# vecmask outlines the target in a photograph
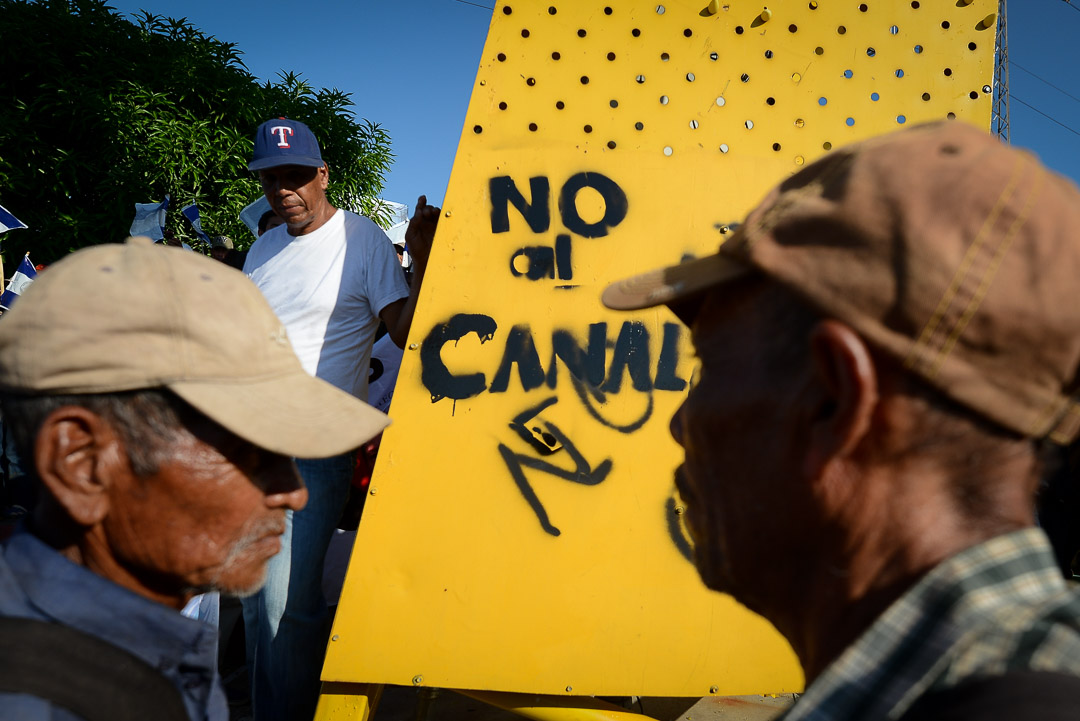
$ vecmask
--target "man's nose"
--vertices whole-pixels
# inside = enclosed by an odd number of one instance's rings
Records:
[[[285,461],[275,468],[271,480],[266,489],[266,501],[268,506],[285,508],[297,511],[301,510],[306,504],[308,500],[308,492],[294,462],[290,458]]]

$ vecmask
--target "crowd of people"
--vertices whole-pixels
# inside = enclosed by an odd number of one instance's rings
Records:
[[[332,206],[326,195],[329,172],[316,139],[304,123],[278,118],[259,127],[250,169],[257,174],[271,208],[259,219],[259,239],[243,254],[224,236],[211,237],[209,259],[165,235],[166,252],[137,240],[75,253],[43,273],[25,299],[2,319],[3,346],[16,356],[29,351],[56,359],[55,348],[64,347],[63,367],[50,370],[35,361],[36,378],[4,381],[3,422],[22,476],[40,489],[39,498],[22,500],[32,511],[8,541],[0,565],[0,616],[27,617],[58,624],[113,643],[142,661],[184,667],[184,674],[167,674],[192,718],[229,718],[218,674],[215,632],[157,607],[185,608],[196,593],[218,591],[242,598],[252,708],[257,718],[310,719],[317,699],[328,609],[322,591],[323,560],[357,472],[354,451],[377,435],[389,420],[366,403],[369,359],[380,329],[400,347],[405,343],[439,213],[421,197],[406,235],[413,271],[409,283],[394,245],[372,221]],[[251,509],[202,489],[202,505],[178,497],[153,509],[101,509],[92,519],[80,514],[61,482],[80,482],[64,475],[54,486],[39,462],[39,448],[56,409],[74,410],[111,438],[125,472],[148,484],[175,464],[174,476],[201,471],[209,484],[220,473],[244,488]],[[71,597],[92,589],[124,612],[86,620],[81,609],[38,607],[35,579],[20,574],[56,566],[73,589],[65,595],[56,584],[48,592]],[[51,331],[40,337],[24,327],[49,328],[44,318],[66,304],[92,277],[97,284],[94,318],[109,318],[107,328],[81,323],[74,337]],[[70,703],[47,695],[19,694],[0,685],[0,691],[12,692],[11,718],[43,718]],[[160,536],[178,526],[175,514],[203,517],[216,555],[194,543]],[[200,658],[166,660],[155,646],[160,636],[168,635],[201,648]],[[119,492],[113,468],[94,468],[81,479],[106,495]],[[117,644],[119,626],[145,617],[140,638]],[[116,524],[141,532],[122,547],[113,547]],[[169,553],[200,561],[197,572],[171,567]],[[107,282],[112,273],[137,273],[139,286]],[[105,591],[100,577],[143,598],[133,599]],[[243,565],[247,584],[231,585],[225,575]],[[4,358],[4,371],[19,375],[16,360]],[[144,332],[117,339],[133,325]],[[163,302],[148,304],[138,292]]]
[[[920,126],[834,150],[778,185],[711,256],[612,283],[602,301],[618,311],[665,305],[690,329],[701,372],[670,426],[686,457],[676,477],[702,582],[766,617],[789,641],[805,670],[807,689],[784,720],[1076,718],[1080,709],[1080,595],[1037,522],[1034,506],[1050,448],[1068,446],[1080,435],[1080,315],[1067,300],[1080,274],[1080,192],[1029,155],[959,121]],[[301,122],[280,117],[257,128],[251,162],[271,209],[259,221],[259,238],[244,255],[224,236],[211,239],[211,258],[137,238],[77,251],[42,273],[0,323],[0,399],[7,442],[29,484],[28,513],[0,550],[0,719],[229,719],[214,625],[180,615],[198,593],[241,598],[252,711],[256,720],[313,718],[327,633],[322,562],[356,476],[356,452],[388,425],[388,416],[368,404],[368,364],[381,327],[398,348],[406,343],[440,213],[421,196],[406,235],[414,272],[409,283],[391,241],[371,220],[333,206],[326,194],[330,172],[313,132]]]

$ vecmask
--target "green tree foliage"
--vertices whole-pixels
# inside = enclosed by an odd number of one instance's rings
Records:
[[[0,202],[31,227],[0,236],[8,260],[30,251],[35,262],[52,262],[75,248],[125,238],[137,202],[155,202],[172,196],[168,225],[180,237],[191,240],[194,235],[178,208],[195,201],[199,205],[205,232],[229,234],[243,248],[253,240],[237,214],[262,191],[247,168],[255,128],[266,119],[283,116],[303,121],[316,133],[331,171],[330,195],[335,204],[386,221],[389,212],[376,201],[393,158],[388,134],[378,124],[355,118],[349,94],[336,90],[316,90],[294,73],[282,73],[276,82],[261,83],[246,70],[236,46],[205,34],[184,21],[143,13],[132,23],[101,0],[0,0],[0,64],[4,79],[0,86]]]

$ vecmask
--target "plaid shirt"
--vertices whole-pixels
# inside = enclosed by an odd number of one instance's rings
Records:
[[[980,677],[999,675],[1008,670],[1056,671],[1080,675],[1080,590],[1063,579],[1043,531],[1032,528],[1001,536],[964,551],[937,566],[895,602],[865,632],[831,664],[782,719],[786,721],[864,721],[900,718],[921,695]]]

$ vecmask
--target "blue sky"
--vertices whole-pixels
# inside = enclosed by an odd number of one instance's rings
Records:
[[[357,115],[382,124],[391,134],[396,159],[383,196],[412,206],[420,192],[434,205],[442,202],[491,15],[493,0],[392,0],[309,0],[299,3],[270,0],[113,0],[110,4],[124,14],[144,10],[171,17],[184,17],[201,30],[238,45],[248,69],[261,79],[272,79],[282,70],[293,70],[317,87],[335,87],[352,94]],[[1012,143],[1033,149],[1049,166],[1080,181],[1080,85],[1075,78],[1080,62],[1080,0],[1073,6],[1062,0],[1012,0],[1008,15],[1009,33]]]

